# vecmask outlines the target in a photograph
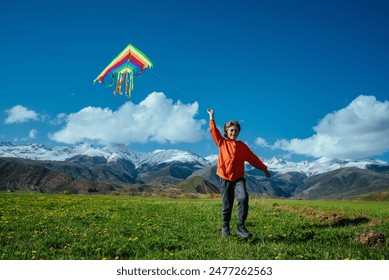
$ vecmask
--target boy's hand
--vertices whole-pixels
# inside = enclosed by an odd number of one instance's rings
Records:
[[[207,111],[211,120],[212,118],[213,120],[214,112],[212,109],[208,108]]]
[[[271,177],[271,175],[269,171],[267,169],[265,172],[266,177],[269,178]]]

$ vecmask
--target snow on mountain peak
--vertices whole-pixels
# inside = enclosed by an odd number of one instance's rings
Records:
[[[136,165],[140,165],[145,163],[152,164],[175,162],[186,162],[197,163],[202,166],[210,164],[207,160],[189,151],[177,150],[157,150],[147,153],[134,152],[124,145],[111,145],[103,147],[95,147],[92,145],[87,143],[83,143],[73,146],[59,146],[51,148],[48,148],[43,145],[32,144],[20,145],[14,145],[8,141],[6,144],[0,145],[0,157],[13,157],[38,160],[64,161],[76,156],[103,157],[109,162],[119,160],[119,159],[132,161]]]
[[[209,163],[213,165],[217,164],[218,160],[218,155],[214,154],[210,155],[204,158],[209,162],[211,162]]]
[[[12,144],[13,143],[7,140],[5,141],[0,141],[0,146],[15,146]]]
[[[159,149],[145,155],[142,160],[138,164],[140,165],[145,163],[154,165],[157,164],[164,163],[179,162],[198,163],[203,166],[209,165],[209,162],[205,159],[189,151],[180,150],[172,149],[167,150]]]
[[[273,158],[269,160],[264,160],[264,163],[268,166],[269,170],[277,173],[298,172],[302,172],[309,176],[323,173],[341,168],[354,167],[362,169],[367,169],[369,165],[376,164],[380,165],[387,164],[386,162],[378,160],[364,160],[356,161],[337,159],[332,159],[323,157],[311,162],[306,161],[296,162],[285,161],[285,160]]]

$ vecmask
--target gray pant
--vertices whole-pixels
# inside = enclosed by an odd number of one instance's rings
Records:
[[[236,196],[238,203],[238,226],[243,226],[248,215],[249,201],[249,196],[246,187],[246,178],[241,178],[234,182],[226,180],[220,178],[220,189],[222,196],[222,205],[223,203],[222,212],[222,216],[223,226],[228,227],[230,223],[232,212],[234,200],[235,196]]]

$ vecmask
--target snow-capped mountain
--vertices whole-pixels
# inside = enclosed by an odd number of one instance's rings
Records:
[[[37,160],[41,160],[64,161],[77,155],[99,156],[108,157],[113,154],[108,151],[104,151],[104,149],[95,149],[92,145],[84,143],[79,145],[73,146],[59,146],[51,148],[48,148],[43,145],[39,144],[32,144],[14,145],[8,141],[0,142],[0,157],[12,157],[28,159]]]
[[[188,151],[178,150],[173,149],[169,150],[156,150],[150,153],[145,153],[140,157],[138,161],[134,162],[137,166],[143,165],[141,164],[155,165],[163,163],[171,163],[176,162],[189,163],[193,163],[197,164],[199,168],[211,164],[208,160]]]
[[[66,161],[78,156],[100,157],[104,158],[109,162],[120,160],[130,161],[137,167],[144,165],[157,165],[165,163],[181,162],[194,164],[197,168],[201,168],[205,166],[214,165],[217,163],[217,155],[213,155],[203,158],[189,151],[177,150],[174,149],[166,150],[159,149],[149,153],[143,153],[130,150],[126,145],[116,145],[100,147],[96,147],[90,144],[84,143],[72,146],[60,146],[48,148],[40,144],[35,144],[15,145],[8,141],[4,141],[0,143],[0,157],[11,157],[35,160],[58,161]],[[322,158],[310,162],[306,161],[296,162],[287,161],[282,159],[273,157],[269,159],[262,159],[271,172],[281,174],[292,172],[302,172],[308,177],[342,168],[353,167],[365,169],[372,165],[387,165],[387,162],[380,160],[360,160],[356,161]],[[253,169],[248,164],[247,169]]]
[[[324,173],[338,169],[343,168],[354,167],[362,169],[366,169],[372,165],[384,165],[388,164],[386,161],[372,159],[368,160],[357,160],[359,161],[347,160],[331,159],[323,157],[317,160],[309,162],[308,161],[294,162],[287,161],[278,158],[264,159],[264,163],[268,166],[270,170],[276,173],[301,172],[305,174],[308,177],[315,175]]]
[[[60,146],[49,148],[39,144],[15,145],[10,142],[0,142],[0,189],[25,188],[36,187],[45,192],[55,192],[73,186],[72,192],[77,193],[84,192],[99,192],[108,193],[133,184],[136,192],[143,191],[144,187],[136,187],[136,184],[166,188],[177,185],[186,180],[209,186],[214,185],[217,190],[218,181],[215,165],[217,161],[217,156],[213,155],[203,158],[189,151],[177,150],[158,150],[148,153],[134,152],[124,145],[116,145],[97,147],[85,143],[73,146]],[[343,197],[387,190],[389,183],[389,163],[378,160],[366,160],[360,161],[342,160],[322,158],[314,161],[293,162],[274,157],[269,159],[262,159],[272,174],[272,178],[265,178],[263,172],[256,170],[247,163],[247,188],[249,193],[258,193],[283,197],[332,198]],[[197,179],[202,177],[203,183]],[[330,185],[331,191],[327,192]]]
[[[335,170],[341,168],[355,167],[361,169],[366,169],[370,166],[374,165],[383,166],[387,166],[389,163],[381,160],[376,159],[356,160],[345,160],[325,158],[325,157],[312,161],[303,161],[297,162],[287,161],[280,158],[275,157],[268,159],[261,159],[271,172],[282,174],[292,172],[302,172],[308,177],[315,175],[324,173]],[[218,155],[211,155],[204,158],[213,165],[217,165]],[[249,170],[253,168],[248,164],[245,167]]]
[[[195,154],[188,151],[178,150],[173,149],[169,150],[158,150],[148,153],[135,152],[129,149],[124,145],[116,145],[100,147],[96,147],[90,144],[84,143],[73,146],[59,146],[51,148],[48,148],[40,144],[34,144],[14,145],[10,142],[4,141],[0,143],[0,157],[10,157],[46,161],[66,161],[78,156],[99,157],[105,158],[109,162],[119,160],[126,160],[132,162],[136,167],[145,164],[154,165],[164,163],[178,162],[193,163],[197,163],[201,167],[210,164],[209,161]]]

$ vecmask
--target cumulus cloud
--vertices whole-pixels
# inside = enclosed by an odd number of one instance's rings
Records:
[[[205,120],[196,120],[195,117],[198,112],[198,103],[188,104],[184,104],[180,102],[174,103],[162,93],[158,92],[153,92],[137,105],[128,101],[115,111],[108,108],[92,107],[87,107],[75,113],[69,114],[66,119],[66,125],[60,130],[51,135],[50,138],[55,141],[71,144],[88,140],[96,141],[102,144],[119,143],[145,143],[151,141],[162,143],[171,142],[169,143],[186,142],[194,143],[201,139],[203,133],[201,127],[205,124]]]
[[[38,115],[36,112],[32,111],[21,105],[17,105],[12,108],[8,110],[4,111],[8,114],[8,116],[5,120],[6,125],[7,124],[20,123],[27,122],[33,120],[38,120]]]
[[[275,142],[271,147],[288,151],[297,154],[301,154],[316,157],[341,158],[348,159],[359,159],[381,154],[389,151],[389,101],[380,102],[373,96],[367,96],[361,95],[354,100],[346,107],[338,111],[327,114],[314,128],[315,134],[308,138],[302,139],[295,138],[290,140],[282,139]],[[260,138],[259,143],[262,143]]]

